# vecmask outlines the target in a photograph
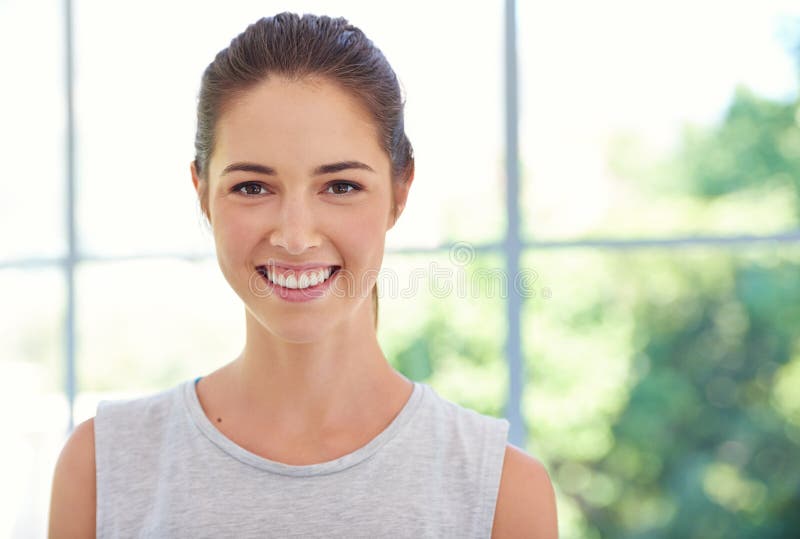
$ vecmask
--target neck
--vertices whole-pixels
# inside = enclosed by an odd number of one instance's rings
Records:
[[[249,415],[270,424],[287,435],[316,434],[350,428],[381,408],[381,404],[396,406],[396,394],[410,392],[410,382],[391,367],[380,348],[375,331],[371,305],[365,301],[365,307],[315,342],[295,343],[283,340],[267,330],[247,310],[247,340],[243,353],[230,365],[229,380],[231,385],[242,398],[242,405]],[[364,332],[365,326],[372,330]]]

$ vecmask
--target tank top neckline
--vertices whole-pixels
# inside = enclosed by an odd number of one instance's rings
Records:
[[[183,385],[183,400],[187,412],[193,423],[206,438],[230,456],[243,463],[265,471],[288,476],[306,477],[331,474],[348,469],[371,457],[401,432],[411,420],[415,413],[420,407],[425,391],[425,385],[412,380],[413,386],[411,395],[400,411],[385,429],[365,445],[347,454],[335,459],[319,463],[304,465],[292,465],[276,461],[257,455],[238,445],[219,431],[207,417],[199,401],[196,390],[198,378],[194,380],[187,380]]]

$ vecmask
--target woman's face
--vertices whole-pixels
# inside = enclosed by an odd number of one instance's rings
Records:
[[[350,94],[325,80],[296,82],[273,77],[233,101],[217,123],[215,149],[209,165],[207,210],[213,229],[219,265],[227,281],[244,302],[250,314],[272,333],[291,342],[310,342],[337,328],[359,309],[369,308],[371,290],[382,262],[386,231],[394,224],[393,201],[402,210],[411,180],[404,186],[391,185],[389,158],[379,145],[377,128],[366,109]],[[326,281],[311,288],[287,290],[295,286],[306,286],[325,274],[313,273],[312,268],[326,270],[334,266],[340,267]],[[269,281],[280,281],[279,275],[289,280],[280,287]],[[192,173],[196,189],[200,186],[193,164]]]

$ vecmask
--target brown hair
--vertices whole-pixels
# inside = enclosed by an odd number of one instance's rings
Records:
[[[308,77],[321,77],[339,84],[362,102],[373,117],[380,137],[380,144],[390,158],[392,182],[406,183],[414,172],[413,150],[404,129],[403,101],[397,77],[383,54],[362,31],[343,18],[283,12],[274,16],[262,18],[249,26],[218,54],[203,74],[197,109],[197,130],[195,140],[195,167],[200,181],[200,205],[210,225],[208,206],[208,167],[215,143],[215,125],[233,99],[273,75],[298,80]],[[375,328],[378,322],[377,282],[372,289]],[[397,210],[393,200],[393,214]]]

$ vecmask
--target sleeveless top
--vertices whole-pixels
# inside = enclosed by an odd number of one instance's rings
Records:
[[[337,459],[308,465],[290,465],[254,455],[222,434],[205,415],[195,389],[196,381],[188,380],[168,390],[137,399],[99,401],[95,421],[96,481],[97,488],[96,529],[97,538],[262,538],[266,537],[407,538],[490,538],[510,422],[482,414],[443,399],[427,384],[415,381],[411,397],[390,424],[366,445]]]

